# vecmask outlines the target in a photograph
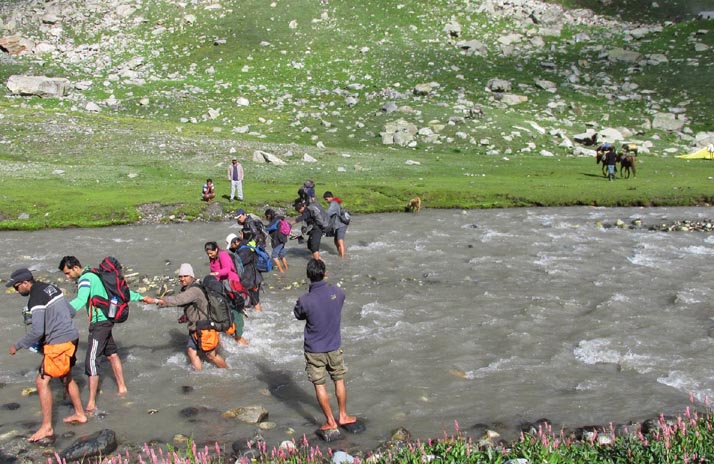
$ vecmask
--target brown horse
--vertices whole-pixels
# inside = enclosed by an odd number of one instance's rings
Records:
[[[623,177],[623,169],[625,172],[625,178],[629,179],[631,172],[634,179],[636,176],[636,165],[637,157],[620,153],[617,154],[617,160],[620,164],[620,177]]]
[[[595,164],[599,164],[602,163],[602,174],[603,176],[607,176],[607,167],[605,164],[605,153],[599,151],[595,153]]]
[[[607,178],[607,166],[605,160],[605,152],[597,150],[596,155],[596,164],[602,163],[602,175]]]

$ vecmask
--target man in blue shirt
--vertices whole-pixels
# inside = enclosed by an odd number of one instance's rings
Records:
[[[312,258],[307,264],[307,276],[311,283],[308,292],[299,298],[294,308],[295,317],[306,322],[304,332],[304,347],[307,373],[309,380],[313,383],[319,405],[327,421],[319,427],[321,431],[333,430],[356,422],[357,418],[347,414],[346,403],[347,397],[344,379],[347,369],[344,364],[340,330],[341,318],[345,295],[341,289],[324,281],[326,273],[324,261]],[[335,385],[339,416],[336,423],[330,404],[330,397],[326,387],[327,373]]]

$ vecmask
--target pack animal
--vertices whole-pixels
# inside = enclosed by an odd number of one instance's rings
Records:
[[[417,214],[419,213],[421,209],[422,202],[421,197],[417,196],[409,200],[409,201],[405,209],[406,212],[411,212]]]
[[[596,154],[596,164],[602,164],[602,175],[606,177],[607,175],[607,167],[605,161],[605,153],[600,151],[599,150]]]
[[[623,169],[625,173],[624,178],[629,179],[631,173],[633,178],[637,177],[636,176],[636,165],[637,157],[620,153],[617,154],[617,160],[620,164],[620,177],[623,177]]]

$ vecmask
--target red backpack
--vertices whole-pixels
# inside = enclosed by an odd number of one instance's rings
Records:
[[[101,262],[97,268],[93,268],[88,271],[97,275],[102,283],[107,294],[107,299],[97,295],[92,295],[89,304],[89,308],[99,308],[110,321],[117,323],[124,323],[128,318],[129,312],[130,290],[128,285],[124,277],[121,265],[115,257],[105,257]],[[113,299],[116,299],[116,311],[114,316],[110,318],[110,308]]]

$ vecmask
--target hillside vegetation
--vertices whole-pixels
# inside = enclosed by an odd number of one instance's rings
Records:
[[[297,0],[268,2],[253,0],[120,0],[14,1],[0,3],[0,45],[10,52],[0,54],[0,81],[6,84],[12,75],[60,77],[70,80],[68,95],[58,98],[18,95],[9,90],[0,99],[0,172],[4,186],[0,195],[0,229],[105,225],[138,221],[143,203],[164,205],[177,219],[220,218],[234,205],[222,199],[210,207],[199,201],[199,189],[207,176],[216,180],[219,196],[229,193],[223,170],[232,157],[239,157],[246,170],[246,206],[259,211],[267,205],[287,208],[304,179],[315,179],[319,193],[330,188],[355,212],[398,211],[414,194],[423,197],[425,207],[466,208],[541,205],[688,205],[712,202],[712,163],[678,160],[674,156],[714,142],[711,80],[714,44],[713,21],[694,18],[705,2],[666,2],[654,9],[651,2],[567,0],[561,2],[472,0],[398,1]],[[600,140],[641,145],[637,178],[606,183],[594,161],[594,147],[578,142],[587,131],[599,133]],[[258,151],[276,156],[287,164],[266,163]]]

